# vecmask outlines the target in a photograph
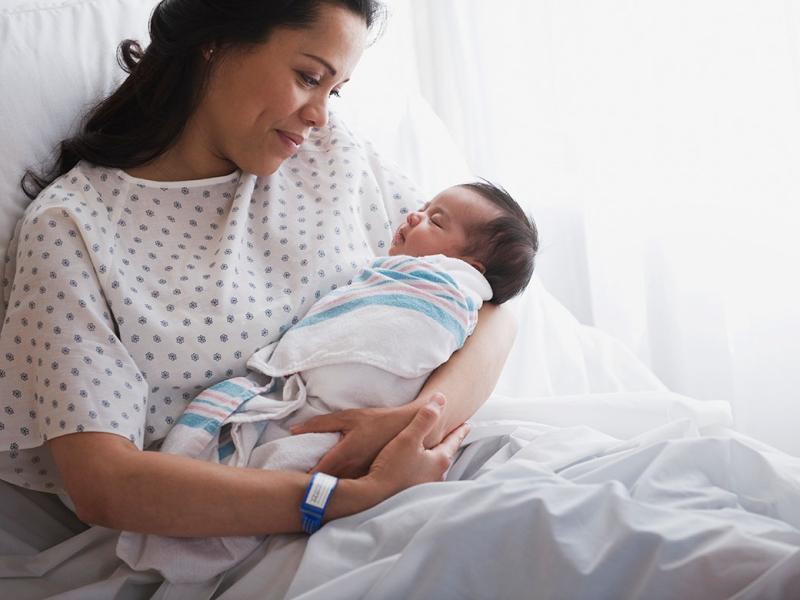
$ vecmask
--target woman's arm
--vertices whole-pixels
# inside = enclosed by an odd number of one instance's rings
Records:
[[[432,431],[425,440],[426,447],[435,446],[451,431],[469,419],[488,399],[497,383],[516,336],[516,322],[509,309],[486,303],[479,311],[479,318],[474,332],[467,340],[463,348],[452,356],[448,361],[433,372],[413,403],[406,407],[406,423],[412,418],[416,411],[427,403],[435,392],[441,392],[448,400],[439,426]]]
[[[306,473],[229,467],[174,455],[138,450],[131,442],[116,434],[87,432],[62,436],[48,441],[68,493],[75,505],[78,517],[87,522],[116,529],[174,536],[252,535],[302,531],[299,508],[311,476]],[[418,483],[440,480],[467,431],[466,427],[456,431],[437,447],[428,451],[421,441],[436,427],[443,409],[431,402],[417,412],[411,423],[392,440],[376,459],[368,475],[358,480],[340,480],[326,511],[326,521],[352,514],[370,507],[401,490]]]
[[[497,382],[516,335],[516,321],[508,308],[486,304],[480,309],[477,326],[462,348],[451,356],[448,361],[433,372],[415,400],[408,405],[397,408],[373,408],[348,410],[320,416],[292,428],[293,434],[340,431],[344,438],[321,459],[315,470],[353,478],[365,472],[375,456],[394,435],[409,423],[416,411],[430,400],[435,392],[441,392],[448,400],[443,417],[424,440],[427,447],[437,444],[446,434],[468,419],[488,398]]]

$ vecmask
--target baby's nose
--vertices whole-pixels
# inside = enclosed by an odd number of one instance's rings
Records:
[[[407,219],[407,223],[412,227],[419,223],[422,217],[420,212],[416,211],[409,213]]]

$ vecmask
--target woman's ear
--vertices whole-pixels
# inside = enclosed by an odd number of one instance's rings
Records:
[[[215,50],[215,46],[207,46],[209,47],[205,47],[202,51],[203,56],[205,60],[210,62],[213,58]]]

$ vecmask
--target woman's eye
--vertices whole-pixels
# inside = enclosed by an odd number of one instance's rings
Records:
[[[319,85],[320,81],[317,79],[305,73],[300,72],[299,75],[302,80],[307,86],[312,87]]]
[[[313,76],[303,72],[297,72],[304,85],[308,87],[315,87],[320,86],[321,80]],[[341,95],[340,90],[336,89],[330,91],[329,96],[338,98]]]

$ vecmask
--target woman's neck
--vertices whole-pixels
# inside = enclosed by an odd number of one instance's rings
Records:
[[[154,181],[185,181],[205,179],[227,175],[235,171],[237,167],[234,163],[220,156],[210,150],[211,145],[188,126],[186,131],[176,143],[152,161],[124,170],[133,177]]]

